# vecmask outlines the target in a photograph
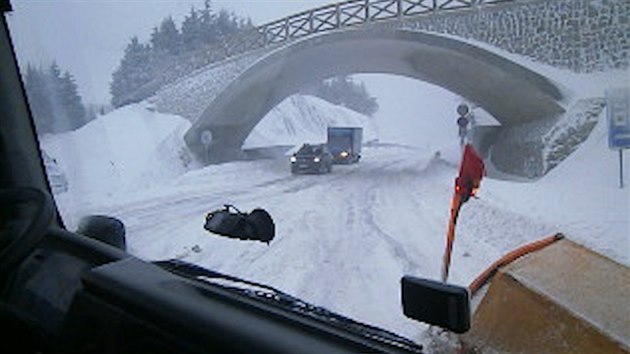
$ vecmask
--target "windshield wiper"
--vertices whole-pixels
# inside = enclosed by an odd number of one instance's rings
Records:
[[[155,264],[168,271],[186,278],[211,284],[267,303],[276,306],[295,312],[326,323],[339,329],[349,330],[364,337],[414,353],[423,353],[422,346],[406,338],[381,328],[362,323],[330,311],[322,307],[313,305],[268,285],[250,281],[214,271],[180,260],[155,261]]]

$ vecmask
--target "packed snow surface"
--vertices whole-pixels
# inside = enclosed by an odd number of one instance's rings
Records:
[[[443,141],[442,146],[433,143],[431,149],[382,142],[365,145],[360,163],[352,165],[335,165],[330,175],[291,175],[288,158],[233,162],[203,167],[195,164],[181,139],[190,123],[183,118],[155,113],[140,104],[119,108],[74,132],[42,138],[42,146],[67,174],[70,190],[55,197],[68,228],[74,229],[81,216],[97,213],[116,216],[126,224],[128,251],[145,260],[182,259],[216,270],[273,286],[312,303],[350,317],[382,327],[421,342],[426,342],[426,325],[404,318],[400,305],[400,277],[410,275],[438,279],[458,158],[458,141],[452,130],[444,130],[442,136],[430,136],[435,141]],[[527,242],[559,232],[619,262],[629,264],[630,244],[628,190],[618,188],[618,155],[607,147],[605,113],[593,132],[580,148],[550,173],[536,182],[522,183],[484,179],[479,196],[464,206],[458,224],[450,281],[464,286],[501,255]],[[288,145],[325,139],[324,129],[328,124],[363,125],[373,141],[379,136],[372,120],[311,97],[295,96],[282,103],[263,120],[246,141],[247,146]],[[205,213],[231,203],[245,212],[262,206],[274,217],[277,237],[269,244],[226,239],[203,230]],[[437,95],[430,99],[453,101]]]

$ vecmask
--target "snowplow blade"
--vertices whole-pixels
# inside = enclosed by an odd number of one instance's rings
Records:
[[[526,256],[499,270],[490,283],[474,314],[471,329],[463,339],[467,347],[475,347],[484,352],[513,353],[630,353],[630,269],[568,240],[563,239],[539,251]]]

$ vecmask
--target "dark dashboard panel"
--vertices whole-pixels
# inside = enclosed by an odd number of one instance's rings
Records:
[[[239,298],[238,296],[214,287],[196,283],[169,273],[155,265],[133,258],[129,258],[99,267],[85,274],[83,278],[84,289],[78,294],[69,315],[66,335],[70,338],[75,350],[83,351],[86,345],[90,347],[126,327],[125,333],[119,333],[117,340],[107,339],[102,345],[96,345],[97,352],[132,352],[138,349],[138,343],[154,348],[164,348],[167,353],[171,348],[178,352],[285,353],[324,353],[381,352],[374,347],[370,347],[359,338],[351,339],[346,333],[334,333],[318,323],[296,315]],[[120,348],[106,348],[105,343],[120,343]],[[109,333],[105,338],[98,333]]]
[[[36,326],[43,331],[46,336],[56,339],[61,333],[65,317],[76,293],[81,289],[81,275],[94,267],[130,256],[114,248],[80,235],[74,234],[58,228],[51,228],[44,237],[42,242],[25,260],[8,279],[7,287],[3,290],[1,298],[6,304],[6,308],[11,308],[15,315]]]
[[[169,271],[164,266],[140,260],[120,250],[87,237],[60,229],[52,229],[38,247],[16,271],[2,294],[4,304],[0,312],[3,323],[23,326],[8,342],[20,346],[33,343],[32,335],[42,336],[33,348],[25,352],[94,353],[298,353],[418,353],[422,350],[379,335],[379,331],[356,331],[356,325],[340,323],[340,317],[312,316],[291,306],[250,296],[226,287],[191,276]]]

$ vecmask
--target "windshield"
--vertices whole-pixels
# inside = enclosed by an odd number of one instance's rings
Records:
[[[628,1],[404,1],[390,0],[350,1],[337,5],[332,1],[223,1],[13,1],[13,12],[6,14],[54,197],[67,229],[76,230],[82,217],[95,214],[114,216],[125,223],[127,252],[149,261],[175,259],[271,286],[293,296],[352,319],[380,327],[430,347],[442,338],[427,326],[404,317],[400,303],[400,279],[404,274],[440,280],[451,208],[464,147],[469,143],[483,159],[485,171],[474,181],[459,181],[457,186],[474,194],[460,210],[448,281],[465,286],[503,254],[527,242],[560,232],[573,241],[625,265],[630,262],[629,152],[630,120],[624,107],[630,76]],[[269,244],[231,239],[204,230],[205,215],[228,203],[245,212],[264,207],[275,221],[276,236]],[[293,154],[347,143],[335,160],[316,159],[301,167]],[[328,137],[329,127],[361,128],[360,134]],[[616,96],[621,105],[609,105]]]
[[[324,150],[323,146],[319,145],[305,145],[300,148],[300,149],[297,154],[302,155],[310,155],[321,154]]]

